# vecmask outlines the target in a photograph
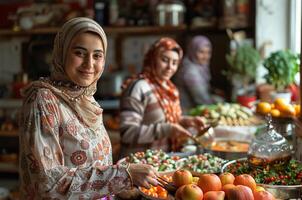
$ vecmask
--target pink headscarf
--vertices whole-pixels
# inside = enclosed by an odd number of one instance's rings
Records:
[[[187,55],[189,59],[193,62],[196,62],[196,52],[201,49],[205,47],[212,49],[212,45],[210,41],[207,37],[203,36],[195,36],[191,41],[187,50]]]
[[[208,85],[211,78],[210,70],[209,67],[209,63],[205,64],[201,64],[197,62],[197,59],[196,52],[205,47],[212,49],[212,45],[210,41],[207,37],[199,35],[194,37],[189,44],[187,51],[187,55],[185,57],[183,61],[184,65],[182,66],[191,66],[197,68],[200,74],[204,81],[203,85],[206,87],[209,87],[209,85]]]

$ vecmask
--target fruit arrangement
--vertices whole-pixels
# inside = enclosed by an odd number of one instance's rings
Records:
[[[163,187],[159,186],[152,186],[148,189],[144,188],[139,188],[142,193],[146,196],[148,197],[148,196],[159,199],[167,199],[168,195],[167,189],[166,191]]]
[[[254,178],[258,184],[281,185],[302,185],[302,164],[298,161],[291,159],[288,164],[280,165],[276,166],[272,165],[268,165],[263,168],[257,168],[250,166],[247,160],[239,160],[227,166],[225,171],[232,173],[236,175],[244,173],[249,174],[254,177]]]
[[[276,98],[273,103],[265,102],[263,101],[258,103],[256,108],[256,112],[259,114],[264,115],[270,115],[273,117],[279,118],[286,117],[290,117],[288,118],[299,116],[300,114],[300,105],[296,104],[293,104],[287,103],[284,99],[280,98]]]
[[[242,174],[235,177],[232,173],[226,172],[219,175],[208,173],[210,174],[202,174],[198,177],[194,177],[190,171],[184,169],[180,169],[171,174],[172,179],[170,179],[172,185],[176,187],[175,200],[222,200],[226,199],[231,200],[275,200],[275,197],[271,193],[267,191],[261,186],[257,186],[255,181],[253,177],[247,174]],[[151,193],[146,188],[140,188],[141,191],[144,191],[144,194],[150,197],[149,199],[156,199],[153,197],[157,196],[156,200],[157,199],[166,199],[160,197],[156,194]],[[157,191],[159,190],[161,194],[163,188],[157,189],[153,189],[150,191]]]
[[[206,123],[208,122],[215,121],[219,120],[219,125],[238,126],[244,126],[257,125],[263,122],[253,115],[254,114],[252,110],[246,107],[233,103],[222,103],[224,104],[210,105],[206,105],[198,106],[190,111],[190,115],[197,116],[203,116]]]
[[[188,157],[180,160],[178,162],[179,167],[193,172],[200,173],[218,173],[223,165],[226,161],[226,160],[220,158],[212,155],[208,153],[203,153],[205,154],[193,155]]]
[[[126,162],[131,163],[136,163],[149,164],[151,165],[160,172],[169,171],[173,171],[177,169],[177,161],[181,158],[178,156],[169,156],[168,154],[161,150],[154,150],[148,149],[144,152],[137,152],[133,154],[126,158]]]
[[[148,198],[152,197],[153,200],[156,199],[165,199],[169,198],[169,196],[168,191],[161,186],[157,185],[159,186],[152,186],[148,189],[141,187],[139,189],[143,195],[144,196],[147,198],[150,197]],[[160,178],[162,178],[169,183],[172,183],[173,181],[173,176],[174,172],[166,174],[159,175],[162,177]],[[193,177],[192,179],[193,183],[197,184],[199,178],[197,177]],[[182,181],[186,181],[185,179],[183,180],[179,180]],[[186,170],[185,174],[187,172]],[[182,171],[177,171],[180,172]]]

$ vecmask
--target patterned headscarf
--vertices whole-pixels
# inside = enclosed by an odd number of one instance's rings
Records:
[[[179,98],[179,93],[177,89],[173,83],[169,80],[165,82],[157,78],[156,69],[156,58],[161,55],[164,51],[173,50],[177,52],[181,61],[183,54],[182,49],[176,41],[171,38],[164,37],[160,39],[153,44],[145,55],[143,65],[142,73],[127,80],[125,82],[123,85],[123,89],[127,88],[129,84],[138,79],[142,78],[146,79],[149,83],[157,99],[165,114],[167,122],[175,123],[179,122],[181,115],[181,110]]]
[[[100,126],[101,120],[102,109],[91,100],[92,95],[96,92],[98,78],[90,85],[86,87],[79,86],[72,82],[70,78],[67,75],[64,68],[67,56],[67,52],[73,38],[78,34],[86,32],[91,32],[97,34],[100,38],[103,44],[104,50],[104,55],[106,55],[107,45],[107,39],[103,30],[99,24],[93,20],[88,18],[80,17],[78,18],[73,18],[65,23],[55,37],[54,46],[52,57],[52,65],[50,78],[43,78],[37,81],[32,82],[28,87],[24,89],[23,94],[25,97],[25,102],[27,101],[33,92],[40,88],[48,88],[57,96],[62,99],[74,110],[77,115],[87,126],[93,130],[97,130]]]

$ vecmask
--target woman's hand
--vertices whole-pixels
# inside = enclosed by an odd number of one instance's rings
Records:
[[[133,184],[136,186],[140,186],[149,189],[151,185],[157,186],[158,182],[157,181],[158,172],[150,165],[144,164],[130,164],[129,168],[129,172],[132,178]]]
[[[179,124],[172,124],[172,134],[170,135],[171,143],[172,150],[175,151],[179,150],[180,148],[187,139],[187,138],[192,136],[192,135],[189,131]]]
[[[198,116],[193,117],[191,116],[183,116],[180,121],[180,123],[183,127],[187,128],[191,127],[196,129],[198,132],[202,131],[205,127],[204,128],[204,123],[202,117]]]

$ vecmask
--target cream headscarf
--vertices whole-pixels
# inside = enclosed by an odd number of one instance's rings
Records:
[[[93,32],[100,36],[104,49],[104,55],[106,55],[107,45],[107,39],[103,30],[99,24],[91,19],[82,17],[78,18],[74,18],[65,23],[57,34],[54,42],[54,46],[52,58],[52,65],[50,78],[43,78],[37,81],[32,82],[28,87],[24,89],[23,94],[25,98],[24,103],[28,100],[32,94],[40,88],[48,88],[59,98],[65,101],[76,114],[83,123],[93,130],[99,129],[101,122],[102,109],[91,100],[91,96],[96,92],[97,85],[97,81],[100,77],[94,81],[91,85],[84,87],[79,86],[72,82],[65,72],[64,67],[69,46],[72,40],[77,34],[85,32]]]

